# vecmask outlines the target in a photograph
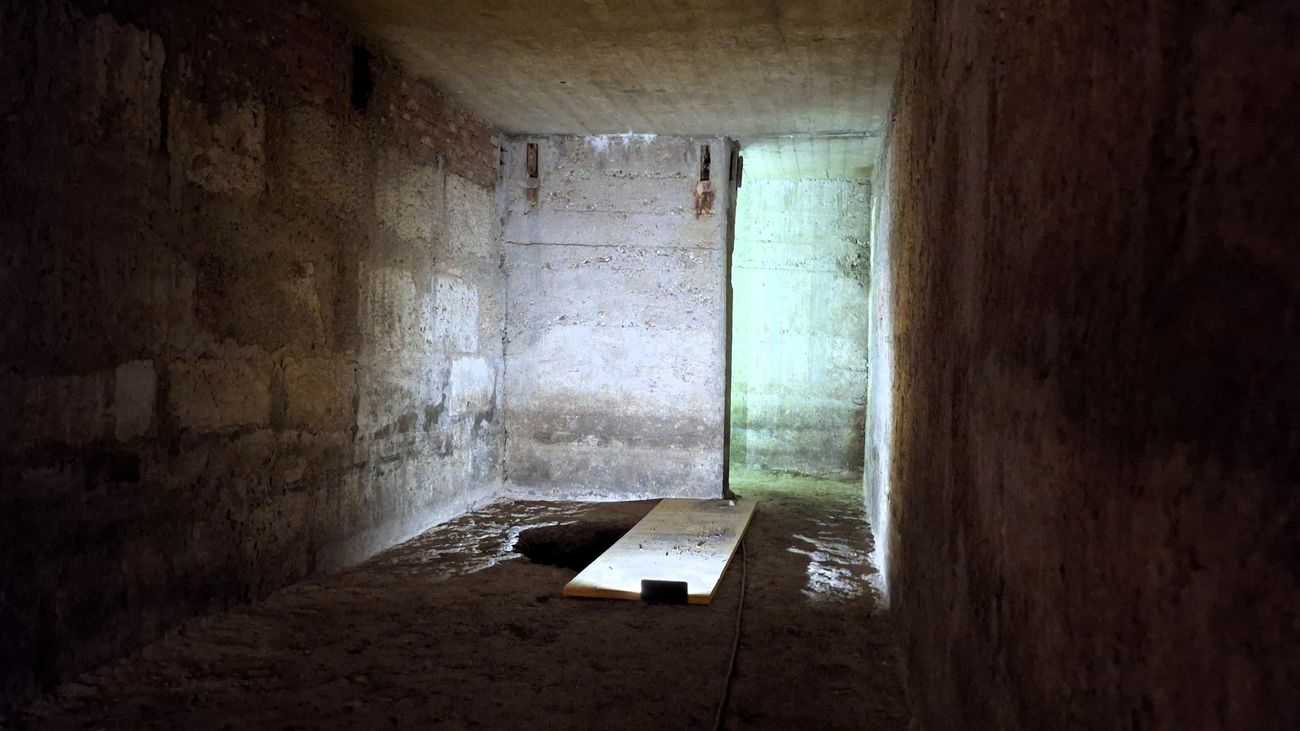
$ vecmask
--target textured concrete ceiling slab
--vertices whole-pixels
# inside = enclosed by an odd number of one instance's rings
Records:
[[[589,0],[325,0],[368,39],[508,132],[586,134],[649,132],[664,134],[725,134],[740,138],[786,134],[879,132],[885,122],[897,61],[904,0],[645,0],[641,2]]]

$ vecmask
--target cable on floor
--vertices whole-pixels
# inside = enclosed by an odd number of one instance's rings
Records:
[[[713,729],[717,731],[721,731],[724,716],[727,705],[741,637],[743,611],[746,591],[747,558],[744,539],[739,544],[741,563],[741,570],[740,593],[735,618],[734,636],[720,700],[718,704]]]

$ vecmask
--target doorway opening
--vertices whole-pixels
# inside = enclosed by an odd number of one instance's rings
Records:
[[[728,482],[752,482],[756,475],[797,475],[859,484],[863,468],[867,374],[869,251],[871,141],[861,137],[781,137],[744,141],[745,180],[737,196],[731,274]]]

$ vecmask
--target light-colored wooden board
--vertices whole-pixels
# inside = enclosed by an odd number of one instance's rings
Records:
[[[737,548],[754,512],[755,502],[748,500],[709,500],[668,498],[663,500],[633,528],[564,587],[564,594],[568,596],[637,600],[641,598],[642,579],[686,582],[689,604],[709,604],[719,582]]]

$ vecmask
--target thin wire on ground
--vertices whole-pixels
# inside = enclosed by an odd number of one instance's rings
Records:
[[[743,613],[746,590],[747,566],[747,559],[744,539],[742,538],[739,547],[741,562],[741,570],[740,593],[735,618],[734,636],[720,700],[718,706],[713,727],[714,731],[721,731],[726,708],[740,643]]]

